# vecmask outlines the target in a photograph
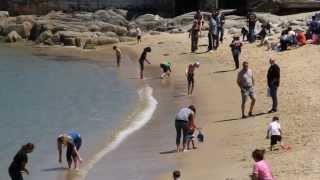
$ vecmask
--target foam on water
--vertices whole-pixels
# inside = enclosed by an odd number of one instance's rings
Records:
[[[140,129],[147,123],[151,120],[152,116],[156,109],[158,103],[154,97],[152,96],[153,90],[150,86],[145,86],[145,87],[139,90],[138,92],[140,100],[140,103],[146,104],[143,107],[143,109],[133,116],[131,122],[127,128],[121,131],[115,136],[114,140],[96,154],[88,161],[86,162],[85,166],[80,169],[81,170],[77,172],[77,176],[76,179],[81,179],[81,180],[85,179],[88,173],[94,166],[97,163],[105,156],[109,153],[116,149],[126,138],[136,131]]]

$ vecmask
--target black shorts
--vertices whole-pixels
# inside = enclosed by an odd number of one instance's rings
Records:
[[[139,61],[141,62],[139,62],[140,66],[140,70],[143,71],[144,69],[144,62]]]
[[[12,180],[23,180],[23,177],[20,170],[17,168],[9,167],[9,174]]]
[[[74,144],[68,143],[67,147],[66,156],[67,161],[71,161],[73,158],[73,161],[76,157],[77,156],[74,150],[74,145],[76,149],[79,150],[82,144],[82,140],[83,139],[79,138],[74,140]]]
[[[188,74],[187,79],[189,84],[190,83],[194,83],[194,74]]]
[[[278,143],[276,142],[281,142],[282,138],[280,135],[273,135],[271,136],[271,140],[270,144],[272,145],[276,145]]]
[[[167,72],[169,71],[169,67],[163,64],[160,64],[160,66],[165,74]]]
[[[137,40],[141,40],[141,36],[137,36]]]

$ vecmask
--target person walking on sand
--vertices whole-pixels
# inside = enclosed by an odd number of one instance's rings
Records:
[[[116,57],[117,61],[116,59],[117,67],[120,67],[121,60],[122,54],[120,48],[116,46],[113,46],[113,50],[115,51]]]
[[[189,64],[186,70],[186,74],[188,86],[188,95],[191,95],[193,93],[195,80],[194,81],[194,77],[195,69],[200,67],[200,63],[198,62],[196,62],[192,64]]]
[[[273,117],[272,121],[269,125],[267,130],[267,134],[266,138],[271,140],[270,143],[270,151],[274,150],[273,149],[273,146],[277,144],[277,142],[280,142],[280,146],[285,149],[285,148],[282,144],[282,133],[281,126],[279,122],[279,117],[275,116],[276,117]]]
[[[191,38],[191,52],[194,53],[197,49],[198,51],[198,43],[199,37],[200,27],[197,21],[194,21],[193,24],[192,28],[188,31],[190,31],[189,34],[189,38]]]
[[[181,175],[181,172],[177,170],[176,169],[173,173],[173,180],[182,180],[180,179]]]
[[[178,152],[182,152],[185,150],[187,141],[188,126],[188,122],[194,119],[195,113],[196,113],[196,109],[195,106],[191,105],[188,107],[187,107],[180,109],[175,118],[176,137],[176,144],[177,148],[176,151]],[[183,140],[183,142],[182,150],[180,145],[181,139],[181,135]]]
[[[209,20],[209,24],[208,39],[208,51],[211,52],[212,52],[212,51],[216,46],[216,39],[218,38],[216,38],[218,31],[217,23],[215,19],[215,13],[212,13],[212,14]]]
[[[248,40],[251,44],[252,43],[255,41],[255,28],[257,20],[257,16],[256,15],[253,11],[254,10],[249,10],[249,12],[247,16],[247,21],[249,29]]]
[[[251,180],[274,180],[271,169],[269,165],[264,159],[265,150],[261,150],[257,149],[252,152],[252,158],[253,158],[255,162],[253,168],[253,172],[251,176]]]
[[[82,159],[80,155],[79,150],[82,144],[82,139],[79,133],[75,131],[71,131],[70,133],[64,134],[59,135],[57,139],[57,145],[58,151],[59,163],[62,163],[62,149],[63,145],[67,147],[66,153],[66,157],[68,165],[69,170],[70,169],[72,164],[72,160],[74,163],[74,169],[78,169],[77,168],[82,161]]]
[[[254,86],[255,82],[254,79],[253,72],[250,68],[249,70],[249,63],[246,61],[244,61],[242,70],[238,73],[237,82],[237,83],[241,90],[242,102],[241,104],[242,118],[246,118],[247,117],[245,114],[245,108],[246,102],[249,96],[251,100],[251,103],[248,115],[251,116],[253,116],[252,112],[256,101],[254,90]]]
[[[140,28],[138,26],[136,29],[137,41],[137,42],[139,45],[142,41],[142,32]]]
[[[26,143],[28,144],[23,145],[19,151],[18,151],[14,157],[12,162],[9,167],[8,171],[10,176],[12,180],[23,180],[23,177],[22,172],[25,172],[28,176],[29,172],[25,167],[28,162],[28,158],[27,154],[33,152],[34,148],[34,144],[30,143]]]
[[[276,63],[275,59],[272,58],[268,61],[270,62],[270,66],[267,74],[267,78],[268,86],[271,98],[272,98],[272,107],[270,111],[269,109],[269,113],[277,112],[278,108],[278,101],[277,94],[278,88],[280,84],[280,68]]]
[[[240,40],[240,36],[239,35],[235,35],[233,38],[233,39],[230,45],[235,65],[235,69],[239,69],[239,58],[241,53],[242,43]]]
[[[144,73],[143,75],[144,69],[144,64],[145,60],[148,64],[151,64],[149,60],[147,58],[147,53],[150,53],[151,51],[151,47],[148,47],[144,48],[144,49],[139,59],[140,69],[140,79],[143,79],[144,77]]]
[[[203,16],[204,15],[202,15],[200,10],[197,10],[197,11],[194,17],[194,20],[198,22],[197,23],[199,27],[199,34],[201,35],[202,28],[204,23]]]

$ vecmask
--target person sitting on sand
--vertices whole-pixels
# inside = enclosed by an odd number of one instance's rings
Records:
[[[285,30],[283,31],[282,32],[280,38],[280,51],[286,51],[288,48],[289,42],[290,44],[288,36],[288,32],[289,31]]]
[[[187,140],[188,126],[188,122],[193,120],[194,118],[194,114],[196,113],[196,109],[195,106],[191,105],[188,107],[187,107],[180,109],[175,118],[175,123],[176,133],[176,140],[177,152],[183,152],[185,149]],[[181,134],[183,138],[183,146],[181,150],[180,144],[181,138]]]
[[[200,67],[200,63],[198,62],[196,62],[192,64],[189,64],[186,70],[186,74],[188,85],[188,95],[191,95],[193,93],[194,85],[194,77],[195,69]]]
[[[137,42],[139,45],[142,41],[142,32],[140,28],[138,26],[136,29],[137,41]]]
[[[144,72],[144,64],[145,60],[148,64],[151,64],[149,60],[147,58],[147,53],[150,53],[151,51],[151,47],[148,47],[144,48],[144,49],[139,59],[140,69],[140,79],[143,79],[144,77],[143,70]]]
[[[299,31],[301,32],[298,32],[297,39],[298,46],[303,46],[307,44],[307,42],[305,34],[303,31]]]
[[[66,153],[66,157],[69,169],[71,168],[72,162],[73,160],[74,164],[74,168],[77,169],[78,165],[82,162],[82,159],[80,155],[79,150],[81,146],[82,142],[82,139],[79,133],[75,131],[71,131],[70,133],[64,134],[59,135],[57,139],[57,143],[59,159],[59,163],[63,162],[62,161],[62,149],[63,145],[67,147]]]
[[[180,180],[181,174],[181,172],[177,170],[176,169],[173,173],[173,180]]]
[[[261,150],[257,149],[252,152],[252,158],[253,158],[255,162],[253,168],[253,172],[251,176],[251,180],[274,180],[271,169],[267,162],[264,159],[265,150]]]
[[[9,174],[12,180],[23,180],[22,172],[24,172],[29,175],[29,171],[25,167],[28,162],[28,158],[27,154],[33,152],[34,148],[34,144],[30,143],[26,143],[28,144],[23,145],[19,151],[18,151],[14,157],[12,162],[9,167]]]
[[[169,61],[162,63],[160,65],[161,70],[162,68],[163,73],[161,75],[161,79],[162,79],[166,76],[168,76],[169,78],[171,71],[171,62],[167,62]]]
[[[249,95],[250,98],[251,100],[251,103],[248,115],[251,116],[253,116],[252,112],[256,101],[254,90],[255,81],[254,80],[253,72],[250,68],[249,70],[249,63],[246,61],[244,61],[242,70],[238,73],[237,82],[238,86],[240,87],[242,99],[241,108],[242,114],[242,118],[246,118],[247,117],[245,114],[245,105]]]
[[[269,139],[270,137],[270,151],[272,151],[275,144],[276,146],[277,142],[280,142],[280,146],[283,148],[285,147],[282,144],[282,132],[281,127],[279,121],[279,117],[275,116],[276,117],[273,117],[272,121],[269,125],[267,130],[267,134],[266,138]]]
[[[239,58],[241,53],[242,43],[240,40],[240,39],[239,35],[235,35],[233,38],[232,42],[231,42],[230,46],[234,61],[235,65],[235,69],[238,69],[239,67]]]
[[[116,64],[117,62],[117,67],[120,67],[121,58],[122,54],[120,48],[116,46],[113,46],[113,50],[115,51],[117,61]]]

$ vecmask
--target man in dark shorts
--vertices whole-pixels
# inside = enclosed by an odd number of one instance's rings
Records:
[[[23,180],[22,172],[24,172],[27,174],[29,174],[29,172],[25,167],[28,162],[28,158],[27,154],[33,152],[34,146],[32,143],[28,143],[28,144],[22,146],[22,147],[17,153],[14,157],[14,158],[9,168],[9,174],[12,180]]]
[[[189,64],[186,70],[186,74],[188,85],[188,95],[191,95],[193,93],[194,85],[194,76],[195,68],[199,68],[200,64],[199,62],[195,62],[194,64]]]
[[[144,77],[143,73],[144,69],[144,64],[145,60],[148,64],[151,64],[150,61],[147,60],[147,53],[150,53],[151,51],[151,47],[148,47],[144,48],[144,49],[141,55],[139,60],[140,68],[140,79],[143,79]]]
[[[68,163],[68,167],[71,168],[72,162],[73,160],[75,170],[82,161],[82,159],[80,155],[79,150],[82,144],[82,139],[79,133],[74,131],[72,131],[66,134],[59,135],[57,139],[57,144],[59,155],[59,163],[63,162],[62,161],[62,156],[61,158],[62,152],[62,147],[64,144],[67,148],[66,153],[66,158]]]

